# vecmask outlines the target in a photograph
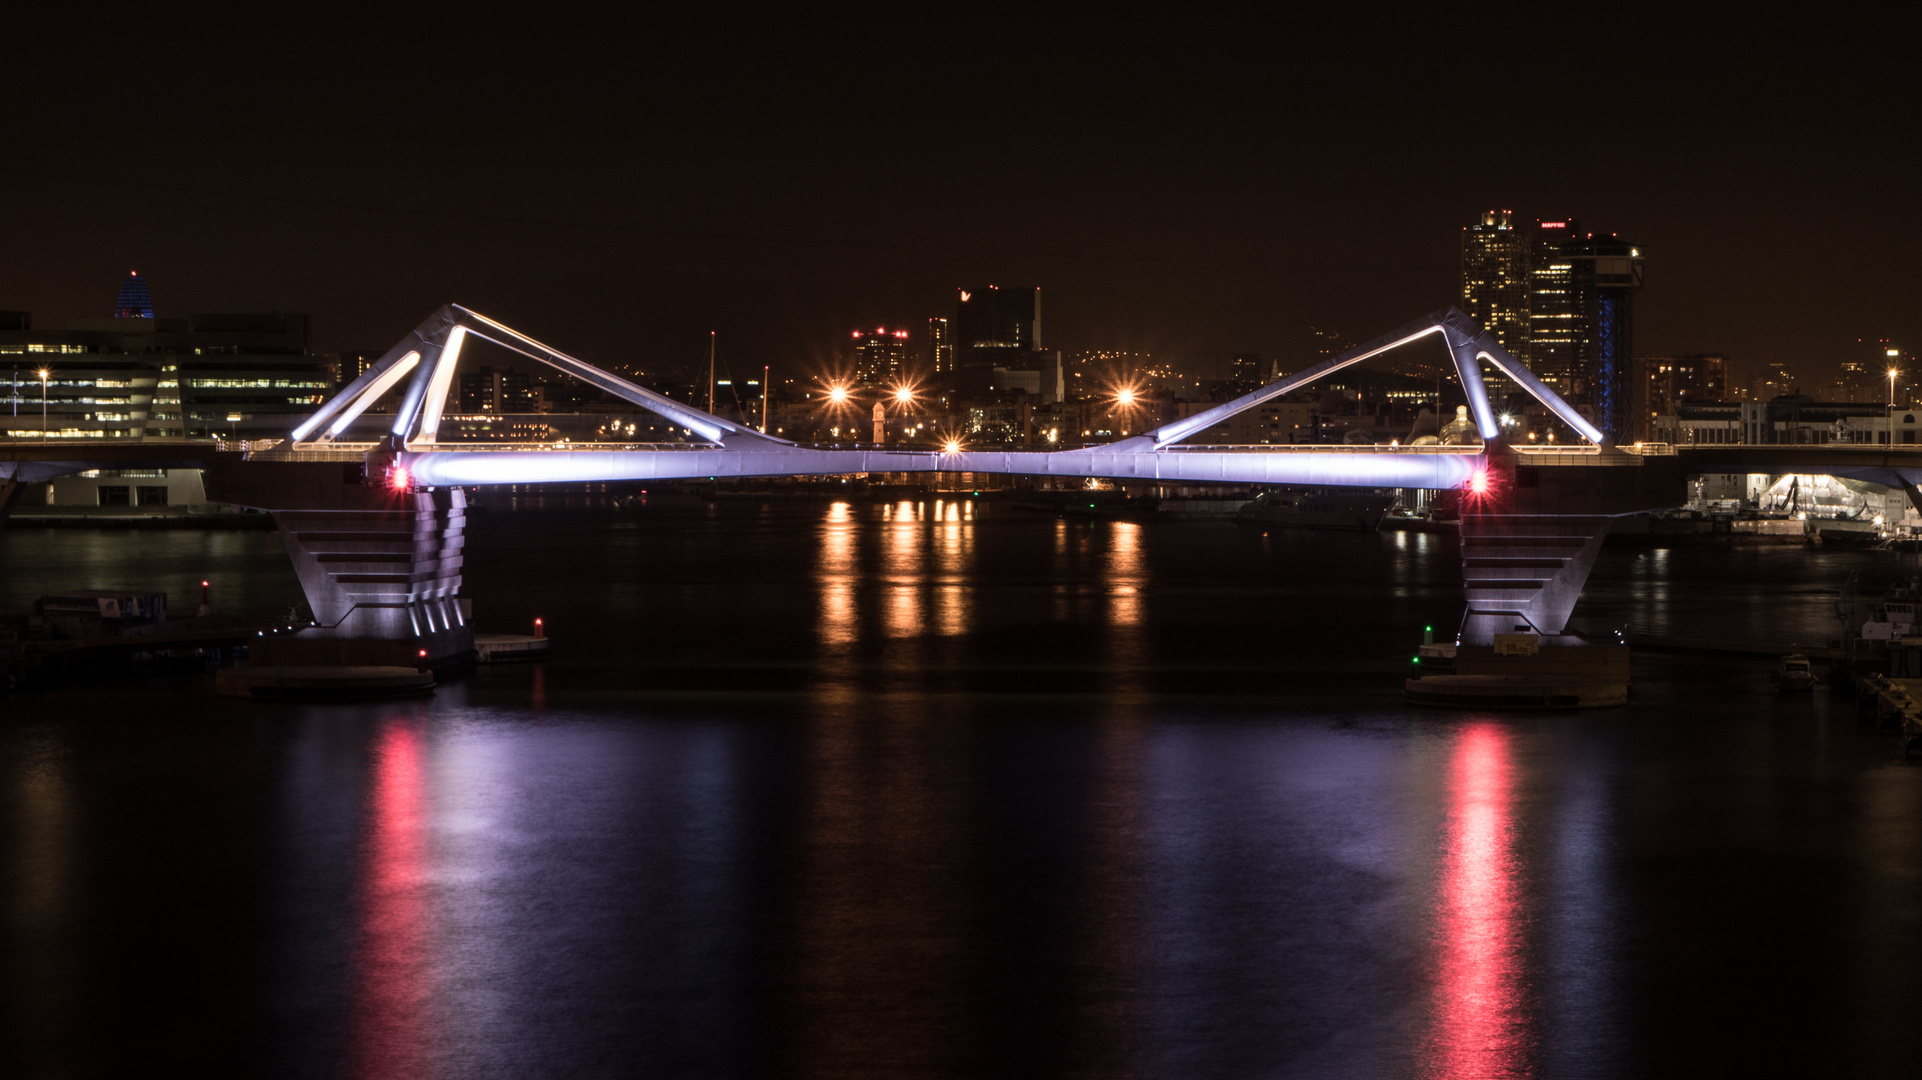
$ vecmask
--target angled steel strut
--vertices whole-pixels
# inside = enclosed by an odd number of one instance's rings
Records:
[[[485,316],[456,304],[444,305],[292,433],[294,443],[334,440],[374,402],[412,373],[390,431],[397,445],[409,449],[437,442],[438,430],[464,341],[470,334],[545,364],[658,415],[712,443],[727,446],[793,446],[788,442],[673,400],[594,367]]]
[[[1429,335],[1442,334],[1466,393],[1477,427],[1484,440],[1492,440],[1501,434],[1481,374],[1480,361],[1486,360],[1591,442],[1602,446],[1606,441],[1602,433],[1508,352],[1458,308],[1452,307],[1429,315],[1303,371],[1282,378],[1244,396],[1103,449],[1126,446],[1159,449],[1218,424],[1232,416],[1289,393],[1320,378]]]

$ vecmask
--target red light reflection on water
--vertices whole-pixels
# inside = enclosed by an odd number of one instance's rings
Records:
[[[1452,1078],[1522,1075],[1527,1071],[1528,1033],[1523,1013],[1519,960],[1522,933],[1510,804],[1511,766],[1507,733],[1493,724],[1473,724],[1462,730],[1450,763],[1449,818],[1445,833],[1436,928],[1438,979],[1427,1065],[1429,1075]]]
[[[416,1077],[428,1074],[430,913],[427,886],[427,812],[421,735],[411,724],[395,723],[382,734],[377,742],[369,804],[370,815],[358,906],[359,920],[355,967],[354,1022],[351,1049],[356,1077]]]

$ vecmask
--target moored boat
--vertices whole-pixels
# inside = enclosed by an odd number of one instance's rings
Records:
[[[1787,692],[1813,689],[1817,681],[1807,657],[1800,654],[1789,654],[1782,656],[1771,679],[1779,690]]]

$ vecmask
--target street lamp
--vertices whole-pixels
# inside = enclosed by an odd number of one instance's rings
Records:
[[[47,404],[50,369],[41,368],[37,373],[42,382],[43,426],[43,442],[48,438],[48,423]]]
[[[1888,426],[1887,442],[1892,448],[1894,444],[1893,431],[1893,411],[1895,404],[1895,382],[1899,373],[1898,369],[1891,367],[1887,373],[1889,381]]]

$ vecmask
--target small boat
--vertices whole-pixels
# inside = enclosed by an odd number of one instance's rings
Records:
[[[1786,692],[1808,690],[1813,688],[1817,681],[1807,657],[1800,654],[1789,654],[1782,657],[1772,678],[1778,690]]]
[[[1396,501],[1395,493],[1359,489],[1283,489],[1267,491],[1241,508],[1235,519],[1241,522],[1307,528],[1347,530],[1375,530]]]

